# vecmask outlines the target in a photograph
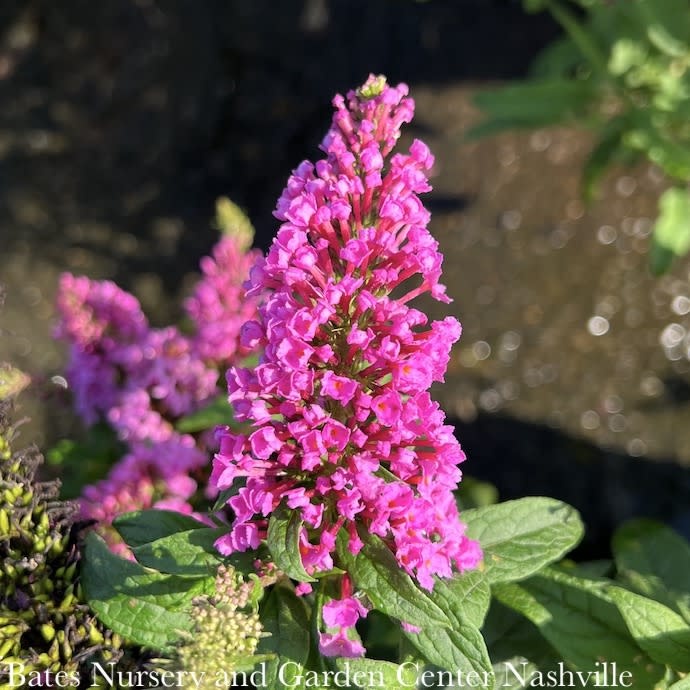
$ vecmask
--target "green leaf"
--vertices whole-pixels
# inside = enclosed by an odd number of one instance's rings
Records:
[[[276,658],[266,664],[266,686],[258,686],[275,690],[282,690],[302,688],[302,684],[297,681],[298,675],[303,675],[309,654],[310,644],[309,618],[305,603],[289,589],[283,586],[275,586],[261,608],[260,615],[264,630],[271,635],[261,639],[257,652],[275,654]],[[278,675],[282,667],[284,684]]]
[[[540,669],[536,664],[522,657],[512,657],[503,661],[493,665],[493,669],[495,676],[495,688],[511,688],[522,689],[529,686],[529,679]]]
[[[659,202],[659,216],[654,227],[650,257],[650,264],[652,272],[657,276],[668,269],[674,258],[684,256],[690,249],[690,196],[687,189],[672,187],[663,193]]]
[[[376,609],[394,618],[420,627],[449,626],[451,622],[448,615],[433,601],[429,595],[420,589],[400,567],[390,549],[377,537],[371,534],[361,535],[365,545],[356,556],[351,553],[347,545],[348,537],[343,529],[338,535],[337,550],[342,566],[351,576],[357,588],[365,592]]]
[[[578,563],[568,560],[564,560],[552,567],[563,570],[564,572],[588,579],[596,579],[610,576],[614,569],[614,564],[612,560],[608,559],[597,560]]]
[[[616,662],[619,672],[628,671],[632,674],[633,688],[640,690],[649,690],[664,675],[664,669],[652,661],[631,638],[626,625],[618,610],[606,593],[607,582],[579,578],[546,567],[541,573],[519,584],[502,584],[492,588],[495,597],[503,604],[520,613],[537,626],[544,637],[558,652],[564,661],[583,671],[596,668],[596,662]]]
[[[546,669],[556,667],[559,660],[559,656],[555,649],[550,645],[535,625],[525,617],[505,606],[494,598],[482,630],[483,635],[489,651],[490,657],[495,663],[502,660],[508,661],[515,657],[522,657],[541,669]]]
[[[474,477],[463,476],[463,479],[456,493],[456,502],[460,511],[472,508],[488,506],[497,503],[498,499],[498,491],[495,486],[490,483],[475,479]]]
[[[140,565],[114,555],[102,539],[93,532],[86,539],[81,575],[81,580],[88,603],[104,624],[130,641],[162,651],[168,650],[180,639],[180,631],[189,630],[192,623],[186,611],[193,597],[206,592],[206,579],[194,578],[183,578],[147,570]]]
[[[173,511],[150,509],[127,513],[119,516],[113,521],[113,525],[130,548],[134,548],[180,532],[195,529],[206,529],[207,525],[191,517]]]
[[[175,428],[181,433],[194,433],[214,428],[220,425],[238,425],[234,420],[233,410],[227,399],[227,395],[223,394],[215,398],[207,405],[201,409],[189,415],[180,418],[176,423]]]
[[[547,79],[529,81],[496,89],[478,92],[474,100],[476,106],[485,114],[486,119],[467,133],[467,138],[472,139],[495,134],[509,129],[543,127],[567,122],[585,111],[595,93],[591,83],[569,79]]]
[[[690,690],[690,675],[689,675],[670,686],[669,686],[668,690]]]
[[[30,383],[30,377],[17,368],[5,363],[0,363],[0,401],[16,396]]]
[[[347,687],[353,690],[369,690],[373,687],[380,687],[389,690],[408,690],[415,687],[418,673],[412,664],[399,665],[390,662],[366,658],[334,658],[333,663],[337,673],[344,674],[340,676],[344,680],[349,678],[350,682]],[[334,676],[335,681],[338,676]]]
[[[216,512],[222,509],[230,499],[239,493],[240,489],[246,485],[246,479],[242,477],[234,480],[231,486],[219,493],[213,506],[211,512]]]
[[[612,545],[619,578],[628,587],[677,611],[690,623],[690,546],[687,541],[674,531],[661,523],[645,519],[640,519],[625,523],[614,535]]]
[[[540,497],[530,497],[463,512],[461,517],[467,526],[467,536],[478,540],[484,552],[484,564],[486,575],[490,583],[508,582],[528,577],[546,565],[559,559],[579,542],[583,534],[583,526],[578,512],[570,506],[555,499]]]
[[[610,587],[607,592],[617,606],[627,625],[630,632],[638,644],[653,660],[684,672],[690,671],[690,628],[685,620],[669,608],[660,603],[620,587]]]
[[[585,162],[582,175],[582,182],[583,196],[588,203],[594,198],[597,187],[602,176],[606,170],[623,152],[623,137],[629,125],[629,119],[626,115],[615,118],[605,126],[598,141]]]
[[[665,27],[660,24],[655,24],[648,27],[647,34],[650,41],[659,51],[668,56],[674,58],[685,58],[688,52],[688,45],[674,37],[667,31]]]
[[[61,495],[67,498],[72,498],[80,495],[83,487],[87,484],[96,482],[106,475],[110,467],[126,453],[126,447],[117,437],[113,429],[105,423],[99,423],[89,427],[86,431],[78,440],[62,439],[45,454],[49,464],[60,467],[62,484]]]
[[[212,528],[189,530],[172,534],[148,543],[133,547],[132,552],[139,563],[164,573],[183,575],[199,575],[214,576],[223,559],[214,547],[214,542],[228,530],[224,528],[213,529]]]
[[[493,687],[493,671],[484,640],[479,630],[470,625],[459,625],[450,629],[438,627],[424,627],[417,633],[403,631],[403,635],[423,656],[428,662],[454,674],[461,670],[464,675],[477,674],[479,678],[486,679],[485,687]]]
[[[454,624],[461,625],[467,623],[479,629],[482,625],[489,607],[491,595],[489,585],[484,574],[478,571],[471,571],[446,579],[436,578],[433,590],[428,596],[446,613]]]
[[[299,546],[300,535],[303,528],[303,524],[298,511],[289,511],[282,506],[271,515],[268,523],[267,546],[277,567],[293,579],[304,582],[312,582],[316,580],[307,573],[302,562]]]

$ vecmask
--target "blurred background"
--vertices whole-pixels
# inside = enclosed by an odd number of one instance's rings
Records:
[[[647,255],[659,197],[669,184],[661,169],[647,162],[607,171],[595,201],[584,203],[580,175],[595,138],[582,126],[530,128],[469,141],[465,133],[481,119],[472,99],[489,88],[524,78],[536,56],[562,33],[549,13],[526,14],[520,0],[307,0],[114,0],[88,1],[2,0],[0,14],[0,280],[8,290],[1,321],[0,355],[31,374],[35,385],[23,398],[22,410],[34,419],[22,434],[48,448],[75,427],[60,381],[66,352],[51,340],[57,278],[63,270],[114,280],[137,296],[155,326],[175,321],[199,263],[218,237],[211,224],[215,198],[225,194],[246,210],[258,230],[256,244],[265,249],[278,226],[271,213],[289,173],[304,158],[313,158],[330,121],[332,95],[361,84],[370,72],[386,74],[391,82],[406,81],[417,104],[417,116],[407,135],[424,139],[437,157],[427,203],[433,215],[431,229],[442,245],[451,306],[424,303],[436,319],[454,313],[465,327],[444,385],[435,389],[469,457],[464,472],[497,485],[501,499],[545,493],[570,502],[581,510],[589,528],[583,556],[604,555],[612,526],[633,515],[659,516],[690,535],[690,261],[681,259],[659,278],[650,274]]]

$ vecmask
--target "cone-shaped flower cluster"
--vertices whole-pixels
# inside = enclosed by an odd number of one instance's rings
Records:
[[[267,533],[268,516],[281,504],[299,512],[303,521],[300,550],[305,569],[311,573],[333,568],[336,536],[343,529],[349,537],[349,549],[356,554],[362,545],[357,525],[384,539],[402,568],[431,590],[434,576],[450,576],[454,567],[461,571],[476,566],[481,556],[479,545],[465,536],[452,493],[462,477],[458,465],[465,457],[437,404],[428,396],[431,383],[443,380],[451,346],[460,336],[460,325],[453,317],[428,324],[426,315],[408,305],[412,298],[427,292],[439,300],[449,302],[440,281],[442,257],[426,226],[430,216],[417,195],[430,190],[427,175],[434,159],[422,141],[413,141],[408,153],[391,154],[403,124],[413,118],[413,104],[404,85],[390,88],[382,77],[371,77],[358,91],[334,98],[335,116],[322,145],[326,158],[314,164],[305,161],[295,170],[277,206],[276,217],[283,222],[266,259],[252,269],[247,295],[268,292],[257,319],[244,325],[241,340],[246,347],[262,347],[264,352],[256,369],[231,368],[228,373],[229,397],[239,419],[252,422],[254,430],[246,435],[221,430],[221,449],[214,461],[212,483],[224,490],[241,477],[247,482],[229,502],[235,516],[230,532],[216,542],[223,554],[257,547]]]
[[[202,259],[202,278],[184,306],[196,329],[189,337],[174,327],[151,328],[136,298],[109,281],[95,281],[65,273],[61,278],[57,302],[60,318],[55,335],[71,345],[67,375],[78,411],[87,425],[104,418],[126,444],[128,452],[104,480],[85,489],[82,499],[82,515],[107,526],[120,513],[154,506],[191,513],[188,501],[198,486],[190,474],[207,465],[207,451],[194,436],[175,431],[175,420],[197,410],[218,393],[219,373],[245,352],[239,342],[241,324],[256,313],[257,298],[244,299],[242,285],[259,253],[246,251],[252,236],[246,231],[226,234],[215,246],[213,256]]]

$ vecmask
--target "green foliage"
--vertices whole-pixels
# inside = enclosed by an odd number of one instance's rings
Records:
[[[637,520],[627,523],[618,529],[613,538],[613,549],[619,580],[629,589],[668,606],[681,614],[690,624],[690,546],[686,540],[669,528],[660,523],[649,520]]]
[[[299,539],[302,528],[302,523],[297,512],[291,512],[285,508],[280,508],[271,515],[268,526],[267,545],[276,566],[289,576],[304,582],[313,582],[314,578],[309,575],[304,568],[299,550]]]
[[[476,101],[486,118],[469,133],[473,137],[491,135],[508,129],[541,127],[564,124],[588,126],[596,132],[598,138],[583,171],[584,198],[590,199],[603,172],[613,163],[627,163],[642,155],[659,166],[677,186],[662,195],[650,259],[653,273],[665,272],[676,257],[685,255],[690,249],[690,203],[687,196],[690,179],[690,15],[684,0],[633,0],[605,2],[601,0],[523,0],[526,12],[549,11],[565,30],[566,37],[549,46],[535,62],[532,78],[522,83],[478,94]]]
[[[656,222],[654,230],[651,253],[651,268],[655,274],[661,274],[667,270],[674,258],[685,255],[690,249],[690,195],[687,190],[673,187],[664,192],[659,201],[660,214]]]
[[[62,439],[46,453],[46,458],[49,465],[59,468],[62,481],[62,495],[68,498],[75,498],[79,496],[85,484],[94,483],[103,478],[111,467],[125,454],[125,446],[118,439],[113,429],[105,423],[99,423],[87,428],[80,440]]]
[[[350,574],[356,587],[364,591],[376,609],[400,620],[417,626],[440,627],[448,627],[452,624],[449,617],[407,574],[402,571],[389,548],[376,535],[362,535],[365,547],[355,556],[349,550],[344,533],[340,532],[338,544],[338,552],[343,568]]]
[[[179,419],[176,423],[175,427],[178,432],[183,433],[195,433],[211,429],[219,425],[226,425],[233,422],[233,412],[232,408],[227,400],[227,395],[223,394],[216,397],[209,404],[197,411]]]
[[[604,583],[569,575],[550,569],[545,570],[520,584],[511,583],[497,586],[493,591],[500,602],[520,613],[533,623],[563,659],[582,671],[596,668],[596,661],[616,661],[621,670],[630,671],[635,679],[635,688],[651,688],[663,675],[663,668],[654,664],[633,641],[618,610],[606,592]]]
[[[304,600],[297,597],[290,588],[283,586],[276,586],[268,597],[261,611],[261,618],[264,628],[270,635],[262,640],[259,645],[260,652],[273,654],[275,658],[268,663],[266,674],[269,688],[277,690],[299,687],[297,680],[298,676],[303,675],[308,661],[312,642],[309,623],[310,613]],[[283,683],[279,677],[279,671],[281,667],[288,670],[283,675]]]
[[[536,572],[544,566],[557,560],[574,547],[582,537],[584,529],[578,513],[568,505],[554,499],[535,497],[506,502],[493,506],[465,511],[462,516],[468,527],[468,536],[479,541],[484,551],[484,565],[487,578],[490,583],[506,582],[523,579]]]
[[[469,536],[480,539],[486,557],[482,569],[435,580],[432,590],[424,589],[401,569],[388,545],[372,534],[359,534],[365,546],[355,555],[349,551],[347,531],[338,533],[336,568],[311,578],[304,572],[299,545],[300,523],[285,509],[277,511],[269,522],[266,549],[225,558],[217,553],[213,544],[224,531],[171,512],[151,510],[123,516],[115,523],[138,561],[126,561],[112,554],[96,534],[88,538],[83,579],[90,603],[103,622],[123,636],[171,657],[181,670],[203,667],[200,638],[217,667],[224,652],[200,623],[204,615],[220,619],[223,613],[209,613],[218,594],[218,575],[229,563],[244,589],[243,608],[230,606],[226,614],[245,625],[250,643],[241,658],[233,658],[232,667],[250,669],[263,662],[265,690],[324,687],[317,674],[356,669],[380,673],[392,689],[412,680],[428,668],[479,679],[476,687],[525,687],[524,683],[546,684],[565,672],[577,674],[581,685],[600,683],[603,663],[625,675],[632,688],[683,689],[690,666],[689,580],[690,545],[672,530],[651,521],[636,521],[622,527],[614,537],[614,560],[579,564],[559,560],[581,540],[583,528],[577,511],[554,499],[534,497],[464,511]],[[322,657],[317,648],[324,602],[340,596],[340,581],[344,571],[371,612],[360,633],[368,649],[376,648],[376,658],[348,660]],[[292,580],[312,582],[314,593],[297,597]],[[256,572],[256,557],[264,560],[263,570]]]
[[[664,525],[648,520],[636,520],[622,526],[613,537],[615,573],[611,573],[611,564],[607,561],[578,565],[568,563],[544,568],[531,577],[520,582],[492,585],[493,602],[485,623],[484,632],[492,659],[508,660],[517,653],[526,661],[533,673],[546,673],[562,661],[569,668],[583,673],[595,669],[597,662],[615,662],[619,672],[628,671],[633,688],[687,688],[687,674],[690,669],[690,626],[688,620],[690,546],[687,541]],[[507,674],[505,663],[500,673]]]
[[[149,570],[138,564],[115,555],[98,535],[92,532],[86,540],[85,563],[82,576],[84,589],[91,606],[105,624],[116,630],[126,638],[139,644],[163,651],[169,651],[180,638],[180,631],[191,628],[191,620],[187,611],[193,598],[213,585],[213,578],[185,578]]]

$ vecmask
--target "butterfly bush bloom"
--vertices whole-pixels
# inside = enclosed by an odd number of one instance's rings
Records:
[[[246,233],[235,236],[225,236],[215,245],[212,256],[204,257],[201,261],[202,278],[197,285],[192,296],[185,301],[185,310],[195,324],[196,332],[193,341],[197,352],[205,359],[227,366],[239,356],[246,355],[249,351],[240,345],[239,336],[242,325],[256,315],[257,298],[245,298],[243,286],[251,267],[261,255],[258,251],[246,251],[252,237]]]
[[[117,515],[134,510],[155,507],[191,513],[189,500],[198,487],[191,475],[207,466],[207,454],[202,444],[192,436],[175,431],[175,420],[200,408],[218,393],[219,372],[247,350],[239,344],[241,324],[256,313],[257,298],[243,299],[241,287],[259,253],[246,251],[252,236],[246,232],[226,235],[217,243],[212,256],[201,259],[202,277],[185,306],[196,328],[192,335],[184,335],[175,327],[151,328],[136,298],[112,283],[64,274],[60,281],[57,302],[60,319],[54,334],[71,345],[67,377],[73,390],[76,409],[87,425],[104,418],[127,446],[128,452],[103,481],[85,489],[81,502],[83,518],[98,520],[104,530]]]
[[[466,458],[439,408],[427,391],[433,381],[443,381],[451,346],[460,337],[460,324],[452,317],[429,324],[424,313],[408,305],[412,299],[426,292],[439,301],[450,302],[440,281],[442,257],[427,227],[430,217],[418,195],[431,189],[426,175],[434,161],[426,145],[415,139],[407,153],[392,153],[403,123],[411,122],[414,107],[406,86],[389,87],[382,77],[371,77],[358,91],[334,98],[335,115],[321,148],[327,156],[315,164],[305,161],[293,172],[274,212],[282,224],[266,258],[251,270],[247,295],[267,293],[256,320],[243,325],[242,344],[264,350],[255,370],[233,367],[227,372],[229,395],[238,419],[253,423],[251,434],[220,431],[220,452],[215,456],[211,481],[222,491],[241,478],[247,482],[229,502],[235,516],[229,533],[216,542],[222,554],[254,548],[266,537],[269,516],[281,503],[300,514],[304,524],[300,539],[300,554],[308,574],[334,567],[336,536],[345,535],[352,554],[363,548],[358,526],[380,537],[390,547],[401,567],[427,589],[433,589],[434,576],[449,577],[454,569],[474,568],[482,557],[478,544],[465,536],[452,493],[462,476],[457,465]],[[334,633],[321,646],[346,653],[346,635]],[[340,631],[352,626],[350,617],[345,621],[341,608]]]

